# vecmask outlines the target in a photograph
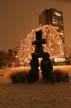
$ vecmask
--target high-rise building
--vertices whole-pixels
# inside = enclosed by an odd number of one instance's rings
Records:
[[[39,16],[39,24],[43,25],[50,24],[55,27],[56,30],[58,31],[63,42],[64,43],[65,43],[64,39],[65,41],[64,36],[64,29],[63,16],[63,12],[59,10],[51,8],[49,9],[47,9],[43,10]]]

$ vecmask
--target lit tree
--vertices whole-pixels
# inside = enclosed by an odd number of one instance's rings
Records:
[[[41,26],[34,29],[25,37],[27,38],[22,39],[21,42],[19,50],[17,55],[20,62],[20,64],[25,66],[29,65],[29,63],[31,59],[31,52],[32,54],[35,50],[35,46],[32,45],[32,41],[36,40],[35,39],[35,32],[41,30],[43,31],[42,38],[45,38],[46,39],[46,43],[47,44],[43,45],[44,52],[49,52],[51,58],[60,57],[64,57],[64,45],[61,38],[59,34],[53,26],[49,25],[43,25],[45,26]]]

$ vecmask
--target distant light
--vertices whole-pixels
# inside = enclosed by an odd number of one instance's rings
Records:
[[[64,33],[60,32],[60,36],[61,34],[64,38]]]
[[[56,24],[56,22],[54,20],[52,23]]]
[[[15,57],[17,58],[19,56],[16,55]]]
[[[61,13],[55,12],[55,16],[56,15],[60,17],[61,15]]]
[[[54,62],[65,62],[66,60],[66,58],[54,58]]]

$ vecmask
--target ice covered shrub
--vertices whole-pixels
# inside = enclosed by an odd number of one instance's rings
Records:
[[[17,71],[13,72],[10,74],[10,78],[12,82],[13,83],[14,83],[27,82],[27,73],[23,71],[18,71],[20,72]]]
[[[68,73],[67,71],[62,71],[64,70],[55,69],[57,70],[54,70],[52,74],[54,75],[52,75],[55,82],[61,82],[61,81],[65,82],[69,82],[69,78]]]

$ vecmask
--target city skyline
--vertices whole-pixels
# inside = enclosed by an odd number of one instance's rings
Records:
[[[70,16],[69,12],[71,8],[71,1],[69,0],[46,0],[45,2],[40,0],[36,1],[30,0],[32,1],[25,0],[27,1],[19,0],[0,0],[0,14],[1,12],[0,17],[0,50],[6,50],[10,48],[13,48],[19,45],[20,44],[20,40],[24,38],[31,30],[39,25],[39,14],[40,14],[42,10],[49,8],[55,8],[62,11],[63,12],[64,24],[65,40],[67,53],[70,53],[71,51],[70,52],[71,44],[70,46],[71,41],[70,37],[71,33],[70,30],[71,26],[70,24],[71,20],[70,22],[71,14]]]

